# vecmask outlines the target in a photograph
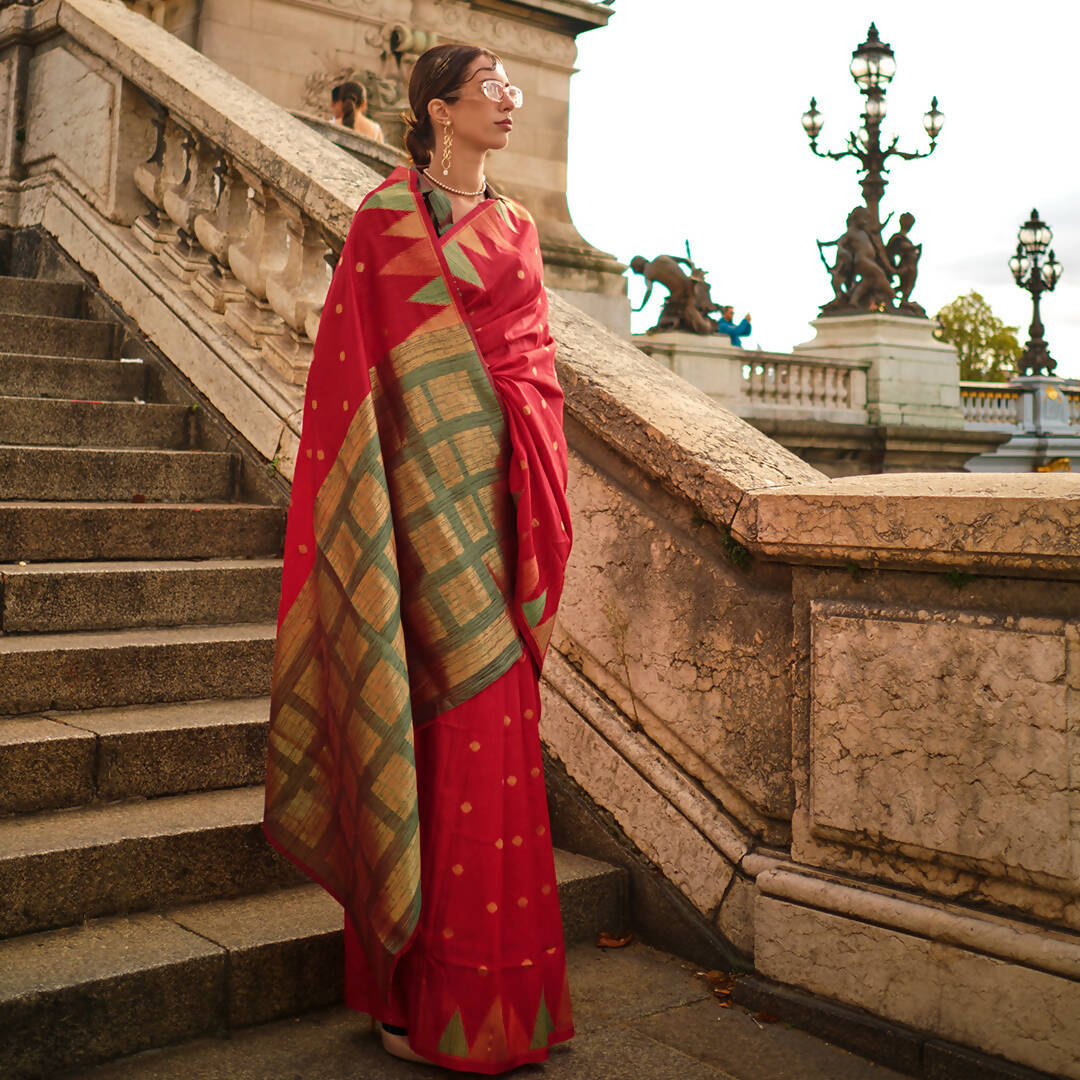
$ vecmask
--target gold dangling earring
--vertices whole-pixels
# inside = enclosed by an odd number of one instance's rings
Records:
[[[448,175],[451,162],[452,146],[452,126],[448,123],[444,129],[442,161],[441,160],[442,174],[445,178]]]

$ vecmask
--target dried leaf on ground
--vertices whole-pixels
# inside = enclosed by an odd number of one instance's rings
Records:
[[[777,1023],[780,1018],[776,1015],[763,1010],[755,1014],[755,1019],[763,1023]]]
[[[597,937],[596,944],[598,948],[621,948],[629,944],[632,940],[632,933],[628,933],[624,935],[615,935],[604,932],[600,932]]]

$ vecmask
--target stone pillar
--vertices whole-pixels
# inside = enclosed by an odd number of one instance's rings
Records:
[[[899,425],[939,428],[959,428],[963,426],[957,356],[954,348],[937,340],[933,335],[937,325],[935,320],[881,313],[822,317],[811,322],[816,331],[815,339],[794,347],[793,352],[835,358],[870,361],[867,382],[867,406],[869,422],[888,426]]]

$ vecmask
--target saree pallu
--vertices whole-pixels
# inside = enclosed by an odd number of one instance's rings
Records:
[[[553,625],[571,540],[565,494],[567,460],[536,228],[526,211],[507,200],[487,200],[440,237],[434,230],[411,170],[398,169],[365,199],[355,218],[328,293],[307,386],[303,429],[290,506],[273,676],[264,827],[271,842],[340,900],[346,911],[352,1003],[388,1022],[407,1020],[414,1050],[448,1066],[492,1073],[545,1056],[547,1045],[572,1034],[537,735],[537,678]],[[469,822],[497,822],[508,836],[480,837]]]

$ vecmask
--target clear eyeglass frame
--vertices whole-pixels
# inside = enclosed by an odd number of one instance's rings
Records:
[[[523,92],[518,86],[506,85],[494,79],[488,79],[480,83],[481,89],[486,97],[494,102],[499,103],[506,96],[515,108],[520,108],[523,103]]]

